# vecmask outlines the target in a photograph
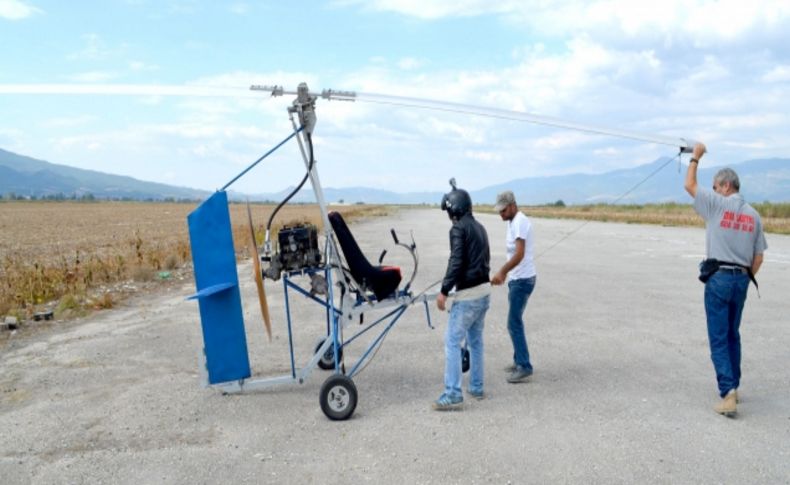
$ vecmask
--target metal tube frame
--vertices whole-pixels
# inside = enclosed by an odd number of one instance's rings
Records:
[[[273,386],[285,384],[302,384],[332,344],[334,352],[334,373],[343,373],[340,351],[357,338],[383,322],[388,321],[381,333],[371,342],[346,376],[351,377],[361,371],[361,366],[372,358],[374,349],[382,343],[385,337],[411,305],[422,302],[425,307],[428,326],[433,329],[427,304],[436,298],[436,294],[421,294],[415,297],[407,290],[399,290],[394,297],[380,301],[368,297],[353,299],[347,287],[341,296],[339,307],[335,304],[334,279],[345,286],[345,277],[354,278],[343,274],[341,258],[328,216],[327,206],[317,170],[317,163],[313,153],[308,155],[305,147],[310,128],[298,127],[292,113],[297,112],[302,120],[304,106],[295,104],[294,108],[289,108],[289,116],[299,147],[319,207],[324,228],[326,261],[322,267],[311,270],[296,271],[284,275],[283,282],[291,371],[290,375],[259,379],[247,379],[214,385],[226,393],[232,393],[269,388]],[[301,370],[296,368],[289,294],[289,290],[294,290],[326,308],[327,322],[327,337]],[[308,275],[322,270],[327,281],[327,299],[321,300],[290,280],[294,276]],[[342,330],[359,316],[367,312],[391,308],[389,312],[356,333],[345,343],[342,338]]]

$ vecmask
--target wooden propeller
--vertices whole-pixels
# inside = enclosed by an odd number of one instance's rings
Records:
[[[250,205],[248,199],[247,204],[247,210],[250,229],[250,235],[251,253],[253,257],[254,276],[257,288],[260,306],[269,341],[272,341],[271,324],[267,300],[265,292],[259,255],[252,218]]]

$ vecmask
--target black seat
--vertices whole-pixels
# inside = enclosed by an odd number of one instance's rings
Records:
[[[341,247],[352,276],[364,289],[368,289],[373,292],[377,300],[381,300],[391,295],[397,288],[402,278],[399,267],[389,266],[375,266],[371,265],[360,249],[343,218],[338,212],[331,212],[328,216],[336,237]]]

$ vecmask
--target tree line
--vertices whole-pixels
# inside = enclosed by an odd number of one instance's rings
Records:
[[[122,201],[123,202],[159,202],[182,203],[194,203],[199,202],[203,199],[191,198],[184,198],[168,197],[156,198],[152,197],[138,198],[126,196],[122,197],[97,197],[91,193],[75,194],[77,193],[67,194],[61,192],[53,194],[37,195],[23,195],[12,192],[0,193],[0,201],[35,201],[74,202]]]

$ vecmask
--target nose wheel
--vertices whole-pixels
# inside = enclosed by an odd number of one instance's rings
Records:
[[[325,415],[332,420],[347,420],[353,413],[357,404],[357,390],[351,378],[341,374],[336,374],[329,377],[321,387],[319,399],[321,408]]]

